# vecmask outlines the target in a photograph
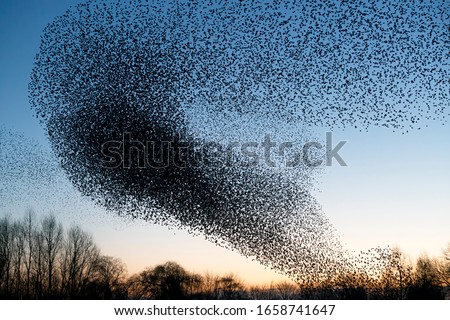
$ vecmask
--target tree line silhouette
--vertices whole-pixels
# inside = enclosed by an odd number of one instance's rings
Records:
[[[362,252],[339,274],[319,283],[298,283],[284,282],[258,286],[248,286],[232,273],[222,276],[209,273],[201,274],[189,272],[175,262],[169,262],[146,269],[128,277],[125,265],[119,258],[103,255],[90,234],[75,226],[65,229],[56,219],[54,215],[48,215],[39,221],[30,209],[22,219],[14,220],[9,217],[0,218],[0,298],[5,299],[441,299],[450,296],[450,243],[439,258],[430,258],[423,254],[414,263],[398,249],[377,248]]]

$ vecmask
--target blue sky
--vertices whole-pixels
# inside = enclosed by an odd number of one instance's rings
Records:
[[[450,126],[430,121],[428,127],[403,134],[384,128],[371,128],[366,133],[355,129],[333,130],[333,140],[347,140],[341,154],[349,166],[343,167],[336,164],[326,169],[317,186],[316,195],[325,212],[340,234],[343,241],[350,250],[363,250],[373,246],[397,245],[410,255],[415,256],[425,251],[432,255],[438,255],[450,238]],[[190,269],[200,272],[207,270],[222,272],[239,269],[240,276],[250,282],[284,278],[262,267],[256,262],[248,261],[237,254],[215,246],[199,237],[193,237],[184,231],[174,230],[141,222],[128,222],[110,215],[80,196],[67,184],[62,199],[55,199],[53,209],[67,225],[75,223],[92,232],[99,246],[108,254],[122,258],[132,272],[144,267],[169,260],[176,260]],[[32,0],[17,1],[3,0],[0,4],[0,126],[20,133],[39,142],[45,150],[50,150],[44,131],[30,109],[27,87],[34,57],[39,48],[40,36],[44,27],[56,16],[62,14],[68,7],[82,1]],[[8,207],[8,212],[14,215],[22,215],[28,206],[44,211],[46,199],[36,199],[39,203],[17,202],[16,206]],[[325,133],[330,128],[313,128],[317,136],[325,138]]]

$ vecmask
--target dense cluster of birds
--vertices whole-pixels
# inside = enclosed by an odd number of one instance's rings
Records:
[[[92,0],[68,10],[45,28],[32,73],[29,91],[31,104],[38,118],[45,124],[51,144],[71,182],[79,191],[107,209],[130,217],[187,229],[223,246],[233,249],[299,281],[316,281],[334,274],[341,268],[342,251],[334,230],[310,191],[314,175],[307,166],[300,165],[293,170],[277,170],[260,164],[255,166],[220,165],[141,167],[143,154],[129,147],[121,159],[131,163],[112,168],[105,165],[105,142],[118,141],[117,151],[125,151],[124,136],[129,135],[135,141],[170,142],[171,148],[166,154],[161,147],[152,150],[162,161],[174,158],[183,145],[198,141],[207,145],[215,135],[227,142],[234,133],[223,119],[238,119],[232,129],[242,136],[267,129],[263,119],[271,119],[278,123],[295,124],[300,128],[315,126],[367,128],[372,125],[402,130],[421,126],[428,118],[445,122],[449,101],[449,13],[444,3],[422,3],[387,1],[202,1],[114,1]],[[205,116],[218,119],[212,126],[203,126],[199,119]],[[306,141],[312,137],[299,129]]]

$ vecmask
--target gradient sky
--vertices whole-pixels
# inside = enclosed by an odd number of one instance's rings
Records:
[[[450,240],[450,126],[437,122],[428,122],[428,127],[404,134],[384,128],[370,128],[367,133],[356,130],[333,130],[333,141],[348,140],[340,153],[349,166],[343,168],[335,163],[332,167],[327,167],[317,186],[316,196],[324,211],[339,233],[344,244],[349,250],[363,250],[377,246],[398,246],[413,258],[425,251],[432,255],[439,255],[441,250]],[[139,271],[145,267],[171,260],[177,261],[189,270],[201,272],[208,270],[216,273],[235,272],[249,283],[268,282],[285,278],[236,253],[217,247],[200,237],[194,237],[185,232],[138,221],[132,222],[113,216],[80,196],[66,181],[64,192],[54,200],[52,210],[65,225],[77,224],[91,232],[103,253],[121,258],[127,265],[131,273]],[[0,4],[0,127],[13,130],[37,141],[46,150],[50,150],[44,131],[30,109],[27,87],[34,57],[38,50],[42,30],[53,18],[80,1],[44,0],[39,1],[29,0],[16,1],[2,0]],[[0,204],[0,215],[7,213],[21,218],[26,209],[32,207],[40,214],[47,214],[47,199],[26,200],[7,205]],[[327,128],[313,128],[316,134],[324,139]]]

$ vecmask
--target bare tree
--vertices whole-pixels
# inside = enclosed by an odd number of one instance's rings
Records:
[[[67,239],[64,248],[61,271],[65,273],[62,278],[65,282],[62,289],[67,293],[70,298],[76,298],[81,296],[83,287],[92,279],[96,264],[100,255],[98,249],[94,243],[91,235],[85,232],[78,227],[72,227],[67,233]]]
[[[450,242],[445,249],[441,252],[443,253],[441,257],[435,260],[435,266],[438,277],[440,281],[441,285],[449,287],[450,285]]]
[[[220,295],[223,298],[228,299],[232,299],[241,297],[242,295],[243,290],[245,287],[243,283],[237,276],[232,273],[230,273],[218,279]]]
[[[283,281],[276,284],[274,286],[277,296],[278,299],[289,300],[291,300],[297,298],[299,294],[299,287],[296,285],[292,283],[287,281]]]
[[[142,300],[143,299],[150,299],[151,297],[151,293],[149,289],[148,291],[143,280],[147,278],[146,274],[148,270],[144,270],[138,274],[133,275],[128,278],[126,284],[128,296],[132,299]]]
[[[22,275],[23,263],[25,247],[25,239],[23,231],[23,226],[19,221],[15,221],[12,225],[11,232],[12,254],[11,253],[12,261],[12,274],[14,281],[12,289],[15,298],[20,298],[23,293],[22,290]]]
[[[194,285],[201,287],[201,277],[193,279],[189,273],[184,270],[180,265],[174,262],[166,262],[165,264],[157,266],[153,268],[149,268],[141,272],[138,276],[132,277],[132,280],[129,284],[134,295],[136,295],[140,298],[151,299],[178,299],[185,298],[189,293],[198,290],[191,287]]]
[[[13,298],[77,298],[81,297],[102,298],[110,298],[117,295],[126,296],[125,279],[125,266],[120,260],[112,257],[102,256],[93,241],[92,236],[83,231],[78,227],[72,227],[66,234],[61,224],[51,215],[43,218],[40,224],[37,224],[34,213],[30,209],[23,219],[13,221],[8,217],[0,218],[0,297]]]
[[[34,294],[37,299],[42,298],[43,294],[44,280],[44,275],[45,271],[44,264],[44,238],[42,233],[38,230],[34,230],[33,237],[33,241],[34,243],[33,247],[34,249],[32,254],[33,258],[32,268],[33,288]]]
[[[219,281],[220,277],[217,275],[213,274],[209,272],[207,272],[202,276],[203,280],[201,284],[201,290],[206,297],[209,298],[213,299],[217,299],[219,295]]]
[[[413,280],[412,277],[412,267],[404,255],[399,248],[393,248],[385,258],[385,267],[380,279],[381,285],[383,289],[384,298],[395,299],[406,299],[407,295],[407,290],[411,285]]]
[[[434,265],[431,259],[426,255],[421,255],[417,260],[415,274],[415,284],[422,287],[437,285],[439,284],[438,276]]]
[[[61,249],[63,238],[63,228],[60,222],[58,224],[54,215],[51,215],[46,217],[42,220],[41,229],[43,240],[43,252],[44,264],[46,273],[47,287],[46,289],[48,297],[53,295],[53,283],[56,277],[56,261]]]
[[[25,268],[25,297],[30,299],[31,295],[31,281],[33,257],[33,252],[35,247],[34,240],[34,231],[36,227],[35,224],[35,215],[32,210],[28,210],[24,218],[23,223],[23,232],[25,240],[24,266]]]
[[[414,271],[414,279],[413,284],[411,288],[409,297],[413,299],[439,299],[443,298],[443,291],[440,286],[440,281],[436,267],[435,262],[426,255],[424,254],[418,258],[416,263],[416,267]]]
[[[446,249],[443,250],[443,258],[446,262],[450,264],[450,243],[449,243],[446,248]]]
[[[8,296],[10,288],[10,271],[12,251],[11,234],[11,223],[9,217],[5,217],[0,220],[0,282],[0,292],[7,296]]]
[[[188,275],[186,271],[178,264],[174,262],[166,262],[165,264],[156,266],[148,275],[147,283],[151,284],[151,289],[153,297],[160,299],[180,299],[184,296],[183,285],[188,279]]]
[[[109,256],[100,256],[97,260],[93,272],[93,278],[91,282],[91,286],[96,286],[99,288],[95,288],[99,291],[98,295],[100,295],[104,298],[108,298],[108,299],[119,296],[124,296],[125,287],[124,289],[126,270],[126,266],[120,259]]]
[[[199,274],[193,273],[189,273],[187,280],[186,280],[184,285],[185,291],[186,296],[191,297],[193,297],[197,295],[201,295],[201,290],[203,281],[203,277]]]

